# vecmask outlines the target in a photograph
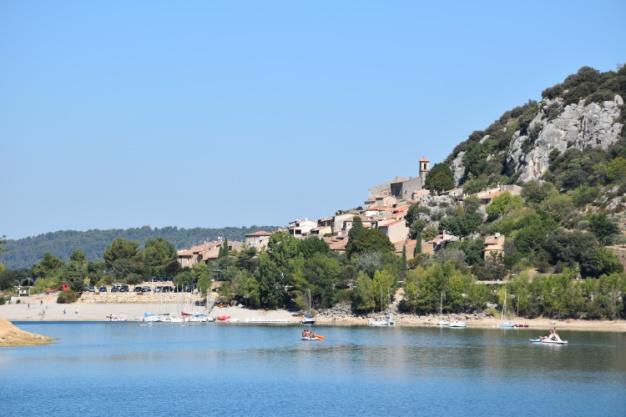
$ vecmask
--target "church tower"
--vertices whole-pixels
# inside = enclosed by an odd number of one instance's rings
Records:
[[[419,177],[421,178],[425,178],[429,171],[429,161],[426,157],[422,157],[419,161]]]

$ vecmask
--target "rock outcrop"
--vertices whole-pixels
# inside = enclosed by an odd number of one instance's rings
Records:
[[[527,135],[521,135],[515,132],[508,151],[507,162],[515,164],[519,175],[518,180],[522,182],[539,179],[549,168],[549,154],[556,149],[560,154],[572,146],[581,150],[589,147],[606,149],[611,145],[618,141],[623,125],[618,122],[623,101],[622,96],[616,95],[614,100],[587,104],[582,100],[578,103],[564,106],[561,112],[550,121],[547,114],[548,109],[555,106],[562,107],[562,99],[548,100],[542,101],[539,112],[530,124]]]
[[[549,171],[551,160],[571,149],[583,150],[591,148],[615,153],[616,145],[621,146],[622,141],[626,141],[626,107],[624,103],[626,96],[626,65],[615,71],[601,72],[589,67],[583,67],[560,83],[544,90],[540,101],[530,101],[503,113],[501,117],[485,129],[471,133],[466,141],[460,142],[446,160],[452,171],[457,186],[471,181],[470,188],[474,189],[500,183],[523,183],[541,178]]]

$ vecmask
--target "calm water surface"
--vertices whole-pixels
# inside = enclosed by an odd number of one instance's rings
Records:
[[[300,342],[298,327],[229,326],[212,324],[192,326],[168,325],[141,326],[135,323],[21,323],[23,329],[56,337],[58,342],[51,346],[0,350],[0,416],[199,416],[222,415],[271,416],[552,416],[626,416],[626,335],[603,333],[560,333],[571,342],[568,347],[529,345],[528,338],[541,332],[528,330],[317,328],[327,339],[324,343]]]

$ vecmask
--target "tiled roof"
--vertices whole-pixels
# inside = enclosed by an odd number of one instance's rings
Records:
[[[273,233],[266,231],[262,230],[247,234],[244,236],[249,237],[254,237],[271,236],[272,234]]]

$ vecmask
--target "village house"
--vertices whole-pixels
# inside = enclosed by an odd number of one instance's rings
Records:
[[[431,255],[435,253],[444,248],[450,242],[455,242],[460,240],[457,236],[445,232],[444,230],[443,233],[436,236],[432,239],[428,241],[421,243],[421,252],[424,254]]]
[[[417,240],[412,239],[408,239],[404,241],[395,242],[394,247],[396,255],[401,256],[404,251],[407,259],[405,260],[410,260],[414,258],[415,254],[415,250],[417,245]]]
[[[508,192],[513,196],[517,196],[521,194],[522,187],[515,185],[508,185],[502,184],[496,187],[482,191],[476,194],[476,197],[480,200],[482,204],[488,204],[496,197],[504,193],[504,192]]]
[[[347,221],[352,221],[354,217],[359,214],[355,212],[345,213],[339,214],[334,216],[332,226],[332,235],[339,235],[345,233],[346,228],[344,223]]]
[[[346,236],[331,236],[323,238],[324,242],[328,245],[331,251],[339,253],[345,253],[349,238]]]
[[[261,230],[253,233],[245,234],[244,245],[254,248],[258,251],[264,250],[268,245],[270,238],[272,234],[271,232]]]
[[[493,260],[500,260],[504,257],[504,252],[505,236],[499,233],[489,236],[485,237],[484,250],[484,261]]]
[[[323,237],[333,235],[333,225],[334,221],[333,217],[327,217],[323,218],[317,220],[317,226],[311,230],[310,235],[315,236],[319,238],[323,238]]]
[[[388,195],[389,196],[379,196],[374,198],[370,200],[371,199],[365,200],[363,208],[366,210],[372,207],[383,206],[393,206],[398,203],[398,199],[392,196]]]
[[[409,234],[409,230],[404,219],[390,219],[378,221],[377,226],[378,230],[384,235],[388,237],[391,243],[402,242],[406,240]]]
[[[193,246],[187,249],[177,250],[177,258],[178,262],[182,268],[190,268],[200,262],[204,262],[205,263],[211,260],[219,258],[219,251],[225,241],[220,240],[208,242]],[[228,247],[230,251],[237,251],[241,249],[243,243],[236,241],[228,241]]]
[[[289,223],[288,229],[288,233],[292,236],[300,239],[310,236],[311,230],[317,227],[317,222],[315,221],[309,220],[305,218],[304,220],[297,219]]]

